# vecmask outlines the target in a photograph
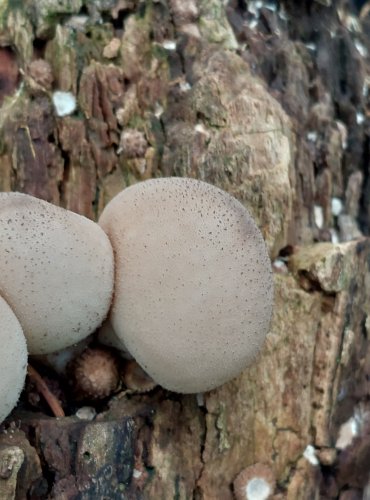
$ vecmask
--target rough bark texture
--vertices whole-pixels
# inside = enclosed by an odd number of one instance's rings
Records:
[[[370,421],[369,388],[370,282],[370,168],[368,104],[370,11],[365,3],[361,12],[341,1],[268,2],[205,0],[147,0],[49,0],[24,2],[0,1],[0,190],[21,190],[95,219],[109,200],[124,187],[146,178],[172,175],[196,177],[216,185],[235,195],[253,214],[266,239],[275,270],[275,310],[270,332],[259,359],[235,380],[207,394],[183,397],[157,388],[144,394],[124,391],[99,407],[93,422],[73,416],[79,405],[70,400],[65,405],[71,415],[60,419],[29,411],[31,397],[27,390],[18,407],[3,425],[0,440],[0,498],[5,499],[90,499],[95,498],[232,499],[234,478],[254,464],[265,464],[275,480],[273,499],[369,498]],[[70,92],[76,99],[76,110],[62,117],[53,105],[54,91]]]

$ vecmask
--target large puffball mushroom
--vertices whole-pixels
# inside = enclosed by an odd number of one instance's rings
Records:
[[[17,193],[0,193],[0,231],[2,235],[0,242],[0,293],[12,308],[23,328],[30,354],[44,354],[62,349],[77,342],[90,334],[101,324],[107,313],[111,302],[113,287],[113,252],[107,236],[97,224],[86,218],[28,195]]]
[[[202,392],[217,387],[237,375],[255,358],[268,330],[272,309],[273,291],[271,265],[262,235],[247,210],[229,194],[209,184],[192,179],[176,178],[162,178],[143,182],[129,187],[116,196],[104,209],[99,222],[110,238],[115,254],[115,294],[110,318],[113,328],[128,350],[142,367],[157,383],[170,390],[183,393]]]
[[[0,385],[0,423],[4,420],[16,405],[24,385],[27,367],[27,353],[26,340],[23,334],[22,328],[13,311],[2,297],[0,297],[0,340],[1,344],[0,357],[1,374]]]

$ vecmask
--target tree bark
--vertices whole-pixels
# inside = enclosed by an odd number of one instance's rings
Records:
[[[271,483],[270,499],[369,498],[370,419],[369,384],[370,241],[368,80],[370,8],[363,7],[361,13],[344,2],[316,1],[268,3],[209,0],[146,0],[50,0],[21,3],[3,0],[0,5],[0,190],[26,192],[96,220],[106,203],[126,186],[155,176],[193,176],[218,186],[236,196],[253,214],[266,240],[275,272],[275,312],[266,342],[256,362],[234,380],[216,390],[201,395],[183,396],[157,388],[144,394],[121,392],[99,409],[95,420],[81,420],[72,413],[62,419],[29,411],[25,397],[3,425],[0,440],[0,498],[59,499],[128,498],[228,500],[239,494],[239,485],[260,475]],[[55,91],[63,91],[65,99],[76,98],[76,108],[65,114],[55,104]]]

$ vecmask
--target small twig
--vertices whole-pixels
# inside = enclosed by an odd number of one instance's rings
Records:
[[[57,398],[53,395],[40,375],[30,364],[28,364],[27,373],[28,375],[33,381],[35,383],[38,390],[42,395],[48,404],[55,417],[64,417],[65,415],[64,411],[61,406]]]

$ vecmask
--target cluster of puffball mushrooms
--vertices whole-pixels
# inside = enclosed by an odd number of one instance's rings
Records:
[[[215,388],[236,376],[254,359],[268,330],[272,308],[272,283],[271,266],[263,238],[254,221],[242,204],[225,192],[209,184],[192,179],[176,178],[161,178],[138,183],[122,191],[104,209],[98,224],[84,217],[28,195],[17,193],[0,193],[0,331],[1,339],[0,422],[7,416],[15,405],[23,388],[27,370],[27,356],[52,353],[77,343],[95,331],[108,315],[114,332],[122,345],[154,381],[169,390],[184,393],[199,393]]]

